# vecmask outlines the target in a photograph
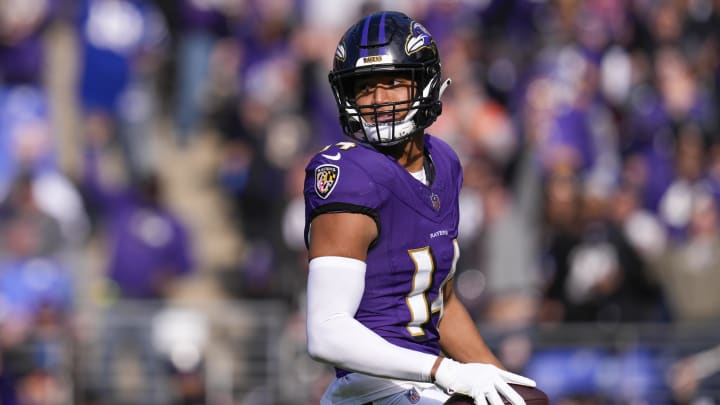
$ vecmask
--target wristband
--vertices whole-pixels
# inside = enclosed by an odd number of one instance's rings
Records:
[[[432,383],[435,383],[437,371],[444,358],[443,356],[439,355],[435,360],[430,372],[430,378]]]

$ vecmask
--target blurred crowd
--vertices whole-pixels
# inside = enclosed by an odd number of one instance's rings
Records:
[[[439,45],[444,74],[454,82],[443,98],[443,113],[429,131],[453,144],[465,167],[457,290],[477,321],[516,331],[539,325],[654,323],[711,325],[720,319],[720,204],[720,0],[409,0],[405,1],[235,0],[4,0],[0,4],[0,404],[48,404],[70,389],[48,371],[64,360],[53,347],[76,337],[75,318],[87,265],[82,261],[89,244],[98,239],[107,287],[102,290],[102,302],[147,301],[161,309],[175,284],[198,272],[215,275],[228,299],[275,298],[302,314],[305,262],[302,185],[307,157],[329,143],[343,141],[327,76],[339,36],[359,16],[380,9],[400,9],[425,24]],[[230,207],[227,217],[244,246],[232,268],[208,269],[193,253],[201,232],[191,232],[184,217],[172,211],[166,197],[155,140],[160,119],[172,122],[170,136],[176,148],[194,148],[201,137],[215,136],[221,146],[211,181]],[[705,395],[720,401],[719,391],[702,391],[719,367],[711,343],[678,351],[672,357],[684,360],[659,377],[675,403],[689,403]],[[62,134],[56,103],[48,83],[56,72],[70,69],[76,134]],[[563,355],[505,360],[543,375],[574,355],[570,350]],[[71,33],[73,51],[69,67],[47,64],[57,32]],[[202,403],[202,390],[177,369],[177,403]],[[147,330],[129,328],[120,334],[113,330],[103,340],[109,354],[118,336],[130,336],[150,358]],[[571,403],[602,401],[553,381],[535,378]],[[107,172],[108,156],[120,156],[121,173]],[[108,304],[103,318],[110,325],[121,310]],[[72,149],[80,161],[63,165],[62,152]],[[606,355],[595,364],[639,360]],[[621,395],[647,395],[637,386]],[[99,396],[87,394],[87,403],[102,403]],[[508,340],[508,347],[523,347],[523,340]]]

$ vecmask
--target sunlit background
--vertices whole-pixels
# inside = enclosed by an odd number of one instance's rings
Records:
[[[460,259],[455,287],[487,340],[507,367],[537,380],[555,404],[720,404],[720,119],[720,0],[402,0],[0,0],[0,405],[123,404],[231,405],[315,404],[334,372],[305,355],[304,302],[306,269],[302,185],[307,157],[327,144],[343,140],[326,76],[342,31],[362,15],[382,8],[404,11],[428,27],[440,48],[444,74],[454,80],[444,97],[443,114],[429,132],[453,144],[464,164],[465,182],[461,197]]]

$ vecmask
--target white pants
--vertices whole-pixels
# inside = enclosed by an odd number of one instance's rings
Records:
[[[356,373],[352,373],[343,377],[335,379],[326,390],[321,400],[321,405],[362,405],[370,403],[374,405],[441,405],[450,397],[434,384],[408,381],[393,380]]]

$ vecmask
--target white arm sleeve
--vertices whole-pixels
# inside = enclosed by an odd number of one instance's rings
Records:
[[[437,356],[400,347],[389,342],[353,318],[363,296],[366,264],[362,261],[345,257],[331,256],[313,258],[309,264],[307,300],[307,322],[308,352],[314,359],[330,363],[340,368],[387,378],[430,382],[430,373]]]

